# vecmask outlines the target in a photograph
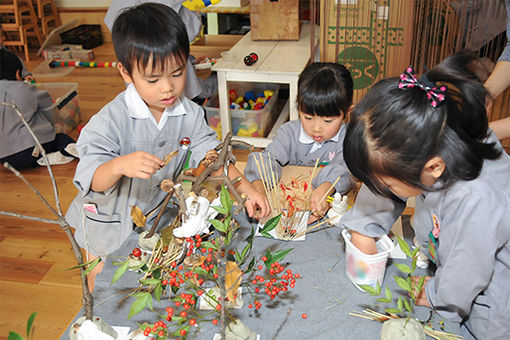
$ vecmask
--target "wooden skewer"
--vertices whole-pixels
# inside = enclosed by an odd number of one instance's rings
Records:
[[[312,182],[315,176],[315,174],[319,161],[320,158],[317,158],[317,159],[311,174],[310,177],[309,184],[311,185]]]
[[[340,179],[341,177],[340,175],[335,181],[329,188],[325,193],[319,202],[319,204],[327,197],[329,193],[334,187]]]
[[[327,223],[331,220],[336,218],[336,215],[335,217],[329,218],[308,228],[302,232],[294,236],[294,238],[298,238],[299,237],[316,228],[325,223]]]
[[[272,204],[271,198],[269,194],[266,182],[264,179],[264,175],[263,174],[258,160],[256,156],[254,158],[261,180],[262,184],[263,184],[266,195],[270,204],[271,210],[274,211],[273,202]]]

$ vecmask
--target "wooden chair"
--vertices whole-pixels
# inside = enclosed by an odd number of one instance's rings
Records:
[[[53,22],[52,23],[55,28],[61,25],[61,22],[58,13],[57,9],[53,0],[32,0],[33,5],[38,17],[43,36],[46,38],[50,32],[49,27],[49,23]]]
[[[33,7],[31,1],[19,0],[3,0],[0,4],[0,21],[5,40],[3,41],[3,45],[8,46],[16,46],[24,48],[25,58],[26,62],[30,60],[29,52],[28,39],[29,36],[35,36],[40,46],[43,42],[43,39],[37,23],[37,18]]]

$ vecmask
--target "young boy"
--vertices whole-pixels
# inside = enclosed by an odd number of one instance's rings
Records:
[[[329,203],[323,197],[327,194],[332,194],[335,190],[343,194],[347,193],[353,186],[353,182],[343,160],[342,145],[345,133],[344,119],[352,106],[353,86],[353,81],[349,71],[342,65],[334,63],[311,63],[299,76],[297,100],[300,120],[287,122],[279,128],[274,139],[261,154],[267,167],[268,161],[268,155],[271,154],[271,164],[276,164],[278,179],[281,177],[282,167],[288,165],[314,166],[317,160],[322,168],[311,184],[314,190],[311,196],[311,207],[313,214],[309,221],[309,224],[325,214],[329,208]],[[260,161],[260,153],[251,153],[248,158],[248,162],[244,173],[247,179],[252,182],[260,192],[264,192],[263,185],[255,162],[255,158]],[[340,178],[334,188],[327,192],[339,176]]]
[[[179,148],[179,141],[186,137],[191,141],[189,148],[191,152],[190,166],[195,167],[207,151],[218,145],[214,131],[206,125],[201,108],[182,95],[186,80],[185,67],[189,51],[189,42],[183,22],[171,8],[162,4],[146,3],[128,9],[118,16],[112,30],[112,38],[116,54],[119,61],[118,68],[128,87],[92,118],[82,131],[78,143],[78,151],[81,157],[77,167],[74,182],[80,192],[72,203],[65,217],[76,230],[75,236],[78,242],[87,252],[96,256],[105,256],[118,249],[133,231],[133,223],[130,216],[130,208],[137,205],[145,214],[158,207],[166,194],[159,188],[162,179],[175,178],[181,169],[176,165],[181,163],[188,153]],[[249,216],[253,215],[255,208],[260,208],[262,217],[267,213],[268,201],[243,178],[237,189],[249,197],[246,206]],[[179,149],[179,154],[166,165],[162,162],[165,155]],[[92,287],[95,276],[103,267],[97,266],[89,278]],[[165,213],[159,225],[169,225],[169,215]],[[231,165],[229,173],[232,178],[238,176],[239,172]],[[151,225],[155,213],[146,225]]]

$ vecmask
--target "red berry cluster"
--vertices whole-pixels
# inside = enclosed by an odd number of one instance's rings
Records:
[[[151,334],[155,335],[159,337],[163,337],[168,335],[168,331],[167,327],[169,327],[162,321],[157,321],[153,326],[149,326],[145,328],[144,333],[143,331],[144,336],[148,336]]]
[[[284,272],[285,268],[276,261],[271,264],[269,272],[270,276],[269,278],[265,278],[261,275],[255,275],[254,279],[250,282],[255,286],[258,285],[262,287],[256,287],[254,289],[255,293],[259,293],[262,288],[269,297],[273,299],[281,292],[286,292],[290,288],[294,288],[296,279],[301,275],[297,273],[293,274],[292,270],[288,269]],[[253,305],[249,303],[248,308],[260,309],[261,305],[259,301],[255,300]],[[262,261],[266,262],[268,260],[266,256],[262,257]],[[259,264],[258,269],[261,270],[265,267]],[[278,274],[283,273],[283,275],[279,276]]]
[[[201,236],[198,234],[196,234],[194,238],[188,237],[186,240],[188,247],[188,249],[186,255],[188,257],[192,255],[194,248],[200,248],[202,240]]]

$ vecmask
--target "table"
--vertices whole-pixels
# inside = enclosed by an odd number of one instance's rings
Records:
[[[281,83],[289,85],[289,96],[288,109],[284,108],[273,129],[273,133],[266,138],[246,137],[234,136],[234,139],[243,140],[257,147],[264,147],[268,145],[277,128],[288,118],[292,120],[298,119],[298,114],[296,102],[297,92],[297,85],[299,76],[310,60],[310,46],[311,32],[309,24],[303,24],[301,28],[301,36],[299,41],[251,41],[251,31],[245,35],[241,40],[228,51],[228,58],[224,58],[213,65],[212,70],[217,72],[218,84],[219,107],[223,139],[231,128],[231,120],[229,111],[228,90],[227,82],[231,81],[246,82]],[[254,51],[258,56],[258,61],[250,66],[246,66],[243,61],[244,57]]]
[[[265,294],[260,294],[262,306],[258,312],[246,307],[230,310],[245,324],[260,335],[261,339],[378,339],[381,328],[380,322],[349,316],[349,312],[360,311],[368,307],[381,311],[385,307],[376,302],[376,298],[360,291],[350,282],[345,273],[345,259],[344,244],[339,227],[330,227],[307,234],[305,241],[288,242],[256,237],[253,243],[253,255],[260,256],[269,248],[273,250],[279,249],[294,248],[282,262],[295,273],[301,273],[301,278],[296,282],[296,287],[273,301],[269,300]],[[129,309],[133,299],[123,300],[127,288],[135,288],[138,275],[133,272],[129,272],[112,286],[110,284],[115,268],[110,257],[106,262],[103,272],[97,277],[96,288],[93,293],[95,300],[94,312],[113,326],[129,326],[133,331],[137,322],[151,321],[155,322],[156,313],[165,314],[164,308],[170,304],[162,299],[162,303],[154,303],[155,312],[145,310],[127,321]],[[215,333],[219,333],[219,326],[214,326],[209,322],[204,322],[191,333],[189,339],[211,339]],[[397,271],[396,266],[389,266],[386,271],[384,286],[388,285],[396,297],[399,290],[392,277]],[[126,256],[135,246],[138,235],[134,233],[119,250],[112,255]],[[248,234],[250,224],[244,214],[237,217],[241,227],[241,234],[237,239],[244,240],[244,236]],[[429,317],[429,308],[415,307],[416,316],[423,320]],[[458,325],[447,322],[447,331],[460,334]],[[244,293],[243,297],[245,305],[252,301]],[[393,263],[409,263],[409,260],[394,260]],[[304,312],[308,315],[307,320],[300,317]],[[62,339],[68,339],[67,330]]]

